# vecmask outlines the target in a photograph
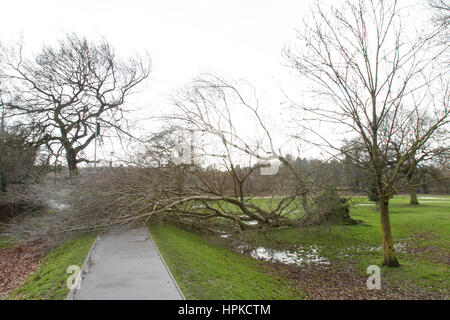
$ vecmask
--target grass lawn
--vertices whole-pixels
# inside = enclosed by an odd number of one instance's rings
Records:
[[[89,235],[77,238],[69,241],[49,252],[43,259],[39,268],[27,278],[22,286],[10,293],[7,299],[44,300],[54,300],[65,299],[69,291],[66,285],[66,281],[70,274],[66,273],[68,266],[75,265],[81,266],[85,258],[93,243],[95,236]]]
[[[196,299],[273,299],[306,297],[304,292],[295,291],[295,285],[285,279],[278,280],[256,260],[250,257],[233,252],[215,241],[209,241],[208,237],[191,233],[167,225],[157,225],[150,228],[151,233],[174,275],[187,298]],[[390,216],[393,235],[397,248],[397,255],[401,264],[400,268],[382,268],[382,280],[399,287],[411,285],[429,292],[436,292],[446,297],[450,294],[450,197],[439,196],[444,202],[432,202],[438,200],[424,199],[419,206],[409,206],[407,196],[397,196],[390,202]],[[342,266],[352,265],[360,274],[367,278],[366,269],[369,265],[379,265],[382,259],[381,246],[381,232],[378,212],[374,206],[354,206],[351,211],[352,218],[365,221],[359,225],[300,228],[283,228],[271,230],[265,238],[260,232],[252,231],[232,235],[234,241],[250,243],[254,247],[276,248],[282,250],[294,250],[300,246],[305,250],[314,245],[314,251],[333,265]],[[365,197],[357,202],[369,204]]]
[[[300,299],[305,297],[305,293],[300,290],[286,279],[276,276],[264,268],[262,263],[250,257],[246,257],[221,247],[210,244],[205,238],[171,226],[157,224],[149,228],[151,234],[165,260],[187,299]]]
[[[449,202],[440,202],[422,201],[418,207],[409,205],[409,197],[403,196],[397,196],[390,202],[390,218],[394,241],[397,245],[397,255],[402,266],[398,268],[382,268],[382,275],[386,281],[391,281],[399,284],[410,283],[433,290],[443,291],[448,293],[450,289],[450,197],[443,197]],[[268,245],[272,241],[279,244],[293,244],[305,246],[314,244],[319,245],[319,254],[336,263],[345,263],[350,260],[355,262],[359,270],[364,273],[368,265],[380,265],[382,258],[381,250],[372,250],[381,246],[381,230],[378,212],[374,206],[355,206],[351,212],[352,218],[362,220],[366,224],[354,226],[343,226],[327,228],[293,229],[275,230],[270,233],[270,240],[256,235],[253,238],[258,245]]]

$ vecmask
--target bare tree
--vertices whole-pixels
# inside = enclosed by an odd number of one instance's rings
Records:
[[[22,46],[4,53],[3,57],[5,66],[2,81],[7,83],[9,89],[3,88],[11,98],[4,103],[15,112],[15,116],[25,118],[30,129],[41,133],[39,143],[46,146],[52,155],[57,156],[64,153],[71,176],[77,173],[77,164],[90,161],[83,156],[84,151],[94,139],[97,128],[97,118],[101,118],[103,130],[110,130],[120,135],[128,132],[124,106],[125,100],[141,82],[148,77],[150,70],[150,60],[137,56],[124,60],[119,58],[110,44],[105,40],[95,43],[74,34],[69,34],[55,46],[44,46],[39,54],[32,61],[22,58]]]
[[[27,136],[25,132],[16,127],[0,132],[0,193],[7,191],[7,186],[11,184],[25,183],[33,171],[37,156],[38,150],[31,142],[27,140]]]
[[[102,225],[145,223],[153,219],[161,219],[217,233],[217,229],[241,230],[257,228],[261,230],[279,226],[307,225],[328,222],[336,218],[343,222],[350,220],[344,203],[334,193],[325,193],[316,201],[304,196],[312,194],[317,178],[306,174],[307,170],[295,165],[295,161],[276,147],[271,134],[263,119],[257,100],[253,99],[253,89],[247,86],[248,91],[234,83],[212,75],[205,75],[173,95],[174,111],[162,117],[167,123],[165,128],[148,139],[146,146],[122,168],[111,168],[100,178],[80,183],[69,196],[71,208],[83,216],[99,217]],[[255,125],[261,135],[250,134],[243,129]],[[269,166],[268,162],[278,160],[282,165],[280,175],[275,164]],[[92,228],[96,226],[87,226],[81,218],[81,224],[75,229]],[[330,207],[325,205],[324,198],[334,201]],[[238,119],[246,114],[245,123]],[[317,169],[311,166],[310,171]]]
[[[197,156],[211,159],[211,163],[205,171],[200,165],[193,166],[187,173],[188,177],[181,186],[185,193],[176,203],[183,204],[194,201],[202,203],[200,207],[189,212],[194,215],[213,218],[220,217],[233,220],[241,229],[252,228],[245,221],[254,220],[260,226],[269,226],[318,223],[323,222],[334,215],[331,211],[315,210],[311,206],[308,196],[323,189],[325,184],[321,184],[316,174],[309,174],[313,171],[320,172],[322,162],[309,170],[303,170],[277,145],[268,124],[264,119],[262,108],[251,85],[245,82],[236,83],[210,74],[208,74],[194,80],[188,88],[177,93],[172,100],[176,108],[174,112],[164,117],[174,127],[197,133],[209,141],[210,147],[196,143],[193,148]],[[283,185],[278,194],[273,194],[276,184]],[[254,128],[251,135],[245,132],[248,127]],[[214,203],[223,203],[227,205],[219,208]],[[267,175],[267,179],[256,178],[260,175]],[[283,175],[279,175],[280,166],[283,166]],[[259,198],[264,192],[268,192],[265,198]],[[252,181],[258,181],[258,189]],[[183,212],[179,207],[177,212]]]
[[[444,36],[448,38],[449,35],[448,30],[450,22],[450,2],[447,0],[428,0],[428,4],[433,10],[434,11],[433,20],[436,24],[439,29],[441,29],[444,34]]]
[[[271,135],[261,116],[258,103],[253,88],[246,82],[246,90],[239,90],[237,85],[220,77],[208,74],[194,80],[190,86],[177,92],[173,97],[174,113],[163,117],[173,127],[197,134],[198,138],[192,148],[196,158],[202,158],[207,162],[200,165],[194,165],[185,173],[187,177],[180,187],[184,192],[176,203],[180,205],[195,201],[198,205],[188,213],[186,209],[178,211],[195,216],[218,217],[233,220],[240,229],[262,226],[272,226],[294,223],[287,216],[295,210],[294,201],[298,194],[295,190],[268,206],[270,199],[258,200],[254,197],[263,193],[264,185],[250,191],[249,186],[254,177],[263,172],[271,160],[279,160],[281,151],[276,149]],[[250,137],[243,131],[241,117],[247,117],[246,127],[255,127],[259,133],[258,137]],[[201,144],[199,138],[207,141],[206,146]],[[256,224],[248,224],[252,219]]]
[[[308,80],[314,95],[322,99],[322,104],[307,107],[297,105],[305,114],[314,115],[314,119],[326,122],[338,129],[342,128],[345,136],[349,135],[359,139],[369,157],[366,161],[354,159],[376,182],[378,190],[383,249],[383,265],[394,267],[400,265],[395,254],[389,216],[389,199],[408,184],[408,178],[398,179],[405,166],[430,139],[439,130],[446,127],[449,122],[449,92],[447,66],[434,66],[437,57],[447,50],[447,46],[438,46],[433,40],[434,34],[420,34],[414,40],[402,29],[399,1],[366,0],[356,2],[348,1],[340,8],[316,5],[312,11],[310,20],[306,20],[301,30],[297,34],[301,47],[297,49],[288,49],[284,52],[292,67]],[[317,130],[311,130],[320,139],[322,148],[334,154],[342,152],[348,157],[352,157],[351,148],[344,149]],[[424,124],[418,122],[426,116],[431,120]],[[394,143],[401,147],[394,153]],[[416,130],[420,124],[422,130]]]
[[[435,131],[432,136],[412,153],[409,160],[405,161],[404,166],[400,171],[404,176],[410,196],[410,205],[418,205],[419,203],[416,190],[419,185],[436,180],[449,178],[445,176],[446,175],[425,180],[419,184],[416,177],[420,171],[424,171],[434,161],[446,156],[450,151],[450,145],[448,139],[449,131],[442,127]],[[403,132],[401,141],[395,142],[395,135],[392,139],[392,147],[394,151],[394,162],[401,161],[402,155],[402,145],[407,140],[417,140],[423,135],[433,121],[426,114],[418,118],[419,114],[415,116],[411,114],[410,119],[411,123],[398,130]]]

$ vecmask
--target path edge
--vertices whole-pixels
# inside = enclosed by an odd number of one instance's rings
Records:
[[[97,235],[90,249],[85,258],[80,270],[80,285],[82,281],[85,274],[88,273],[89,269],[89,265],[91,261],[91,258],[93,254],[95,248],[100,238],[100,235]],[[74,288],[69,290],[69,292],[66,297],[65,300],[75,300],[75,296],[77,289],[78,288]]]
[[[149,228],[147,225],[145,228],[149,236],[149,237],[153,244],[162,262],[170,276],[183,300],[187,300],[186,299],[181,289],[176,281],[175,277],[174,277],[164,259],[156,244],[153,239],[150,233]]]

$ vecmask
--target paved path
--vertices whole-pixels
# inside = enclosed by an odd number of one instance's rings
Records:
[[[87,273],[83,275],[80,288],[69,294],[68,299],[85,300],[111,299],[126,300],[136,299],[141,300],[179,300],[183,297],[154,244],[145,228],[109,232],[99,236],[86,262],[87,266]]]

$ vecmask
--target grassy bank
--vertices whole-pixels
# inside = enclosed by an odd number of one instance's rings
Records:
[[[250,257],[246,257],[221,247],[209,243],[205,238],[168,225],[153,225],[150,229],[153,238],[187,299],[298,299],[305,298],[305,293],[299,290],[297,286],[286,279],[275,275],[264,268],[262,263]]]
[[[223,246],[219,246],[205,236],[196,235],[168,226],[156,226],[151,228],[151,232],[187,298],[221,299],[226,298],[239,299],[268,298],[305,296],[303,292],[293,294],[292,283],[284,280],[273,282],[273,275],[264,272],[259,262],[248,256],[237,254]],[[450,256],[450,197],[443,197],[442,203],[425,199],[419,206],[409,206],[408,197],[396,196],[390,204],[392,230],[399,260],[402,265],[400,268],[382,268],[382,282],[397,288],[409,287],[449,298],[449,280]],[[352,208],[351,213],[352,217],[365,222],[358,225],[299,228],[283,228],[270,231],[264,237],[260,232],[254,231],[231,235],[235,243],[248,243],[252,246],[294,251],[301,247],[305,256],[311,252],[329,261],[331,265],[344,269],[351,265],[363,279],[367,278],[366,269],[369,265],[379,265],[382,259],[379,214],[374,205],[360,205]],[[364,199],[359,199],[360,204],[371,204]],[[220,240],[226,243],[230,238]]]
[[[66,285],[66,281],[70,274],[66,273],[68,266],[75,265],[81,266],[96,236],[90,235],[88,236],[83,236],[67,242],[48,253],[43,259],[39,268],[27,278],[22,286],[11,292],[7,299],[55,300],[65,299],[69,291]]]

